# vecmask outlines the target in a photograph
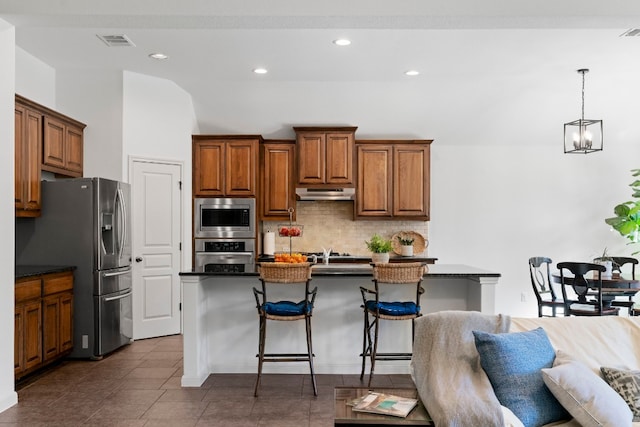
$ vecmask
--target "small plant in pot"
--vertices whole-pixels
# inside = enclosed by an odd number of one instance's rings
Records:
[[[606,271],[601,273],[603,278],[611,278],[613,273],[613,267],[614,261],[612,257],[608,255],[607,248],[605,248],[601,256],[594,258],[594,263],[599,264],[605,266]],[[594,277],[597,277],[597,274],[594,274]]]
[[[400,234],[396,237],[400,246],[401,256],[413,256],[413,248],[414,238],[409,235],[404,234]]]
[[[392,242],[389,240],[384,238],[377,234],[374,234],[369,241],[365,241],[367,247],[372,253],[372,263],[385,263],[389,261],[389,253],[392,249]]]

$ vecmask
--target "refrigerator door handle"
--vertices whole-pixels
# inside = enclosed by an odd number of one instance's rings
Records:
[[[127,227],[128,218],[126,218],[126,209],[124,197],[123,193],[121,188],[117,188],[117,198],[119,201],[118,205],[120,209],[121,217],[120,215],[122,226],[122,230],[120,234],[119,251],[118,258],[120,259],[124,251],[124,247],[126,242],[128,232]]]
[[[132,293],[131,291],[125,294],[113,297],[110,297],[104,298],[105,303],[106,302],[123,299],[132,295]]]
[[[129,267],[128,269],[120,271],[115,272],[111,272],[107,273],[108,272],[103,273],[103,277],[111,277],[115,276],[124,275],[130,273],[131,269]]]

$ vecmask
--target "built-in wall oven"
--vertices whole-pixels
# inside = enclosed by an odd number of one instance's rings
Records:
[[[223,239],[227,238],[256,239],[256,202],[254,198],[196,198],[194,205],[194,238],[208,238]]]
[[[251,272],[255,271],[255,239],[248,239],[228,238],[226,239],[195,239],[195,267],[195,271],[200,272],[233,273],[238,273]]]

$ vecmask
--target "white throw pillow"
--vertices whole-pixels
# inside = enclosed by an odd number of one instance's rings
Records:
[[[504,421],[504,427],[524,427],[524,425],[520,419],[508,408],[504,406],[501,405]]]
[[[563,352],[558,351],[552,368],[542,369],[543,380],[552,393],[569,413],[584,427],[620,427],[631,426],[633,416],[625,401],[608,384],[585,365]]]

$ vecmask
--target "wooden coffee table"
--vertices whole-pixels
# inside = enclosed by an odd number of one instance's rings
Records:
[[[387,426],[403,426],[407,425],[418,426],[432,426],[434,425],[425,408],[420,400],[417,406],[412,410],[406,418],[352,411],[352,407],[346,403],[365,395],[370,391],[396,395],[401,397],[414,398],[418,397],[416,388],[366,388],[336,387],[334,391],[335,399],[335,415],[334,426],[360,426],[364,425]]]

